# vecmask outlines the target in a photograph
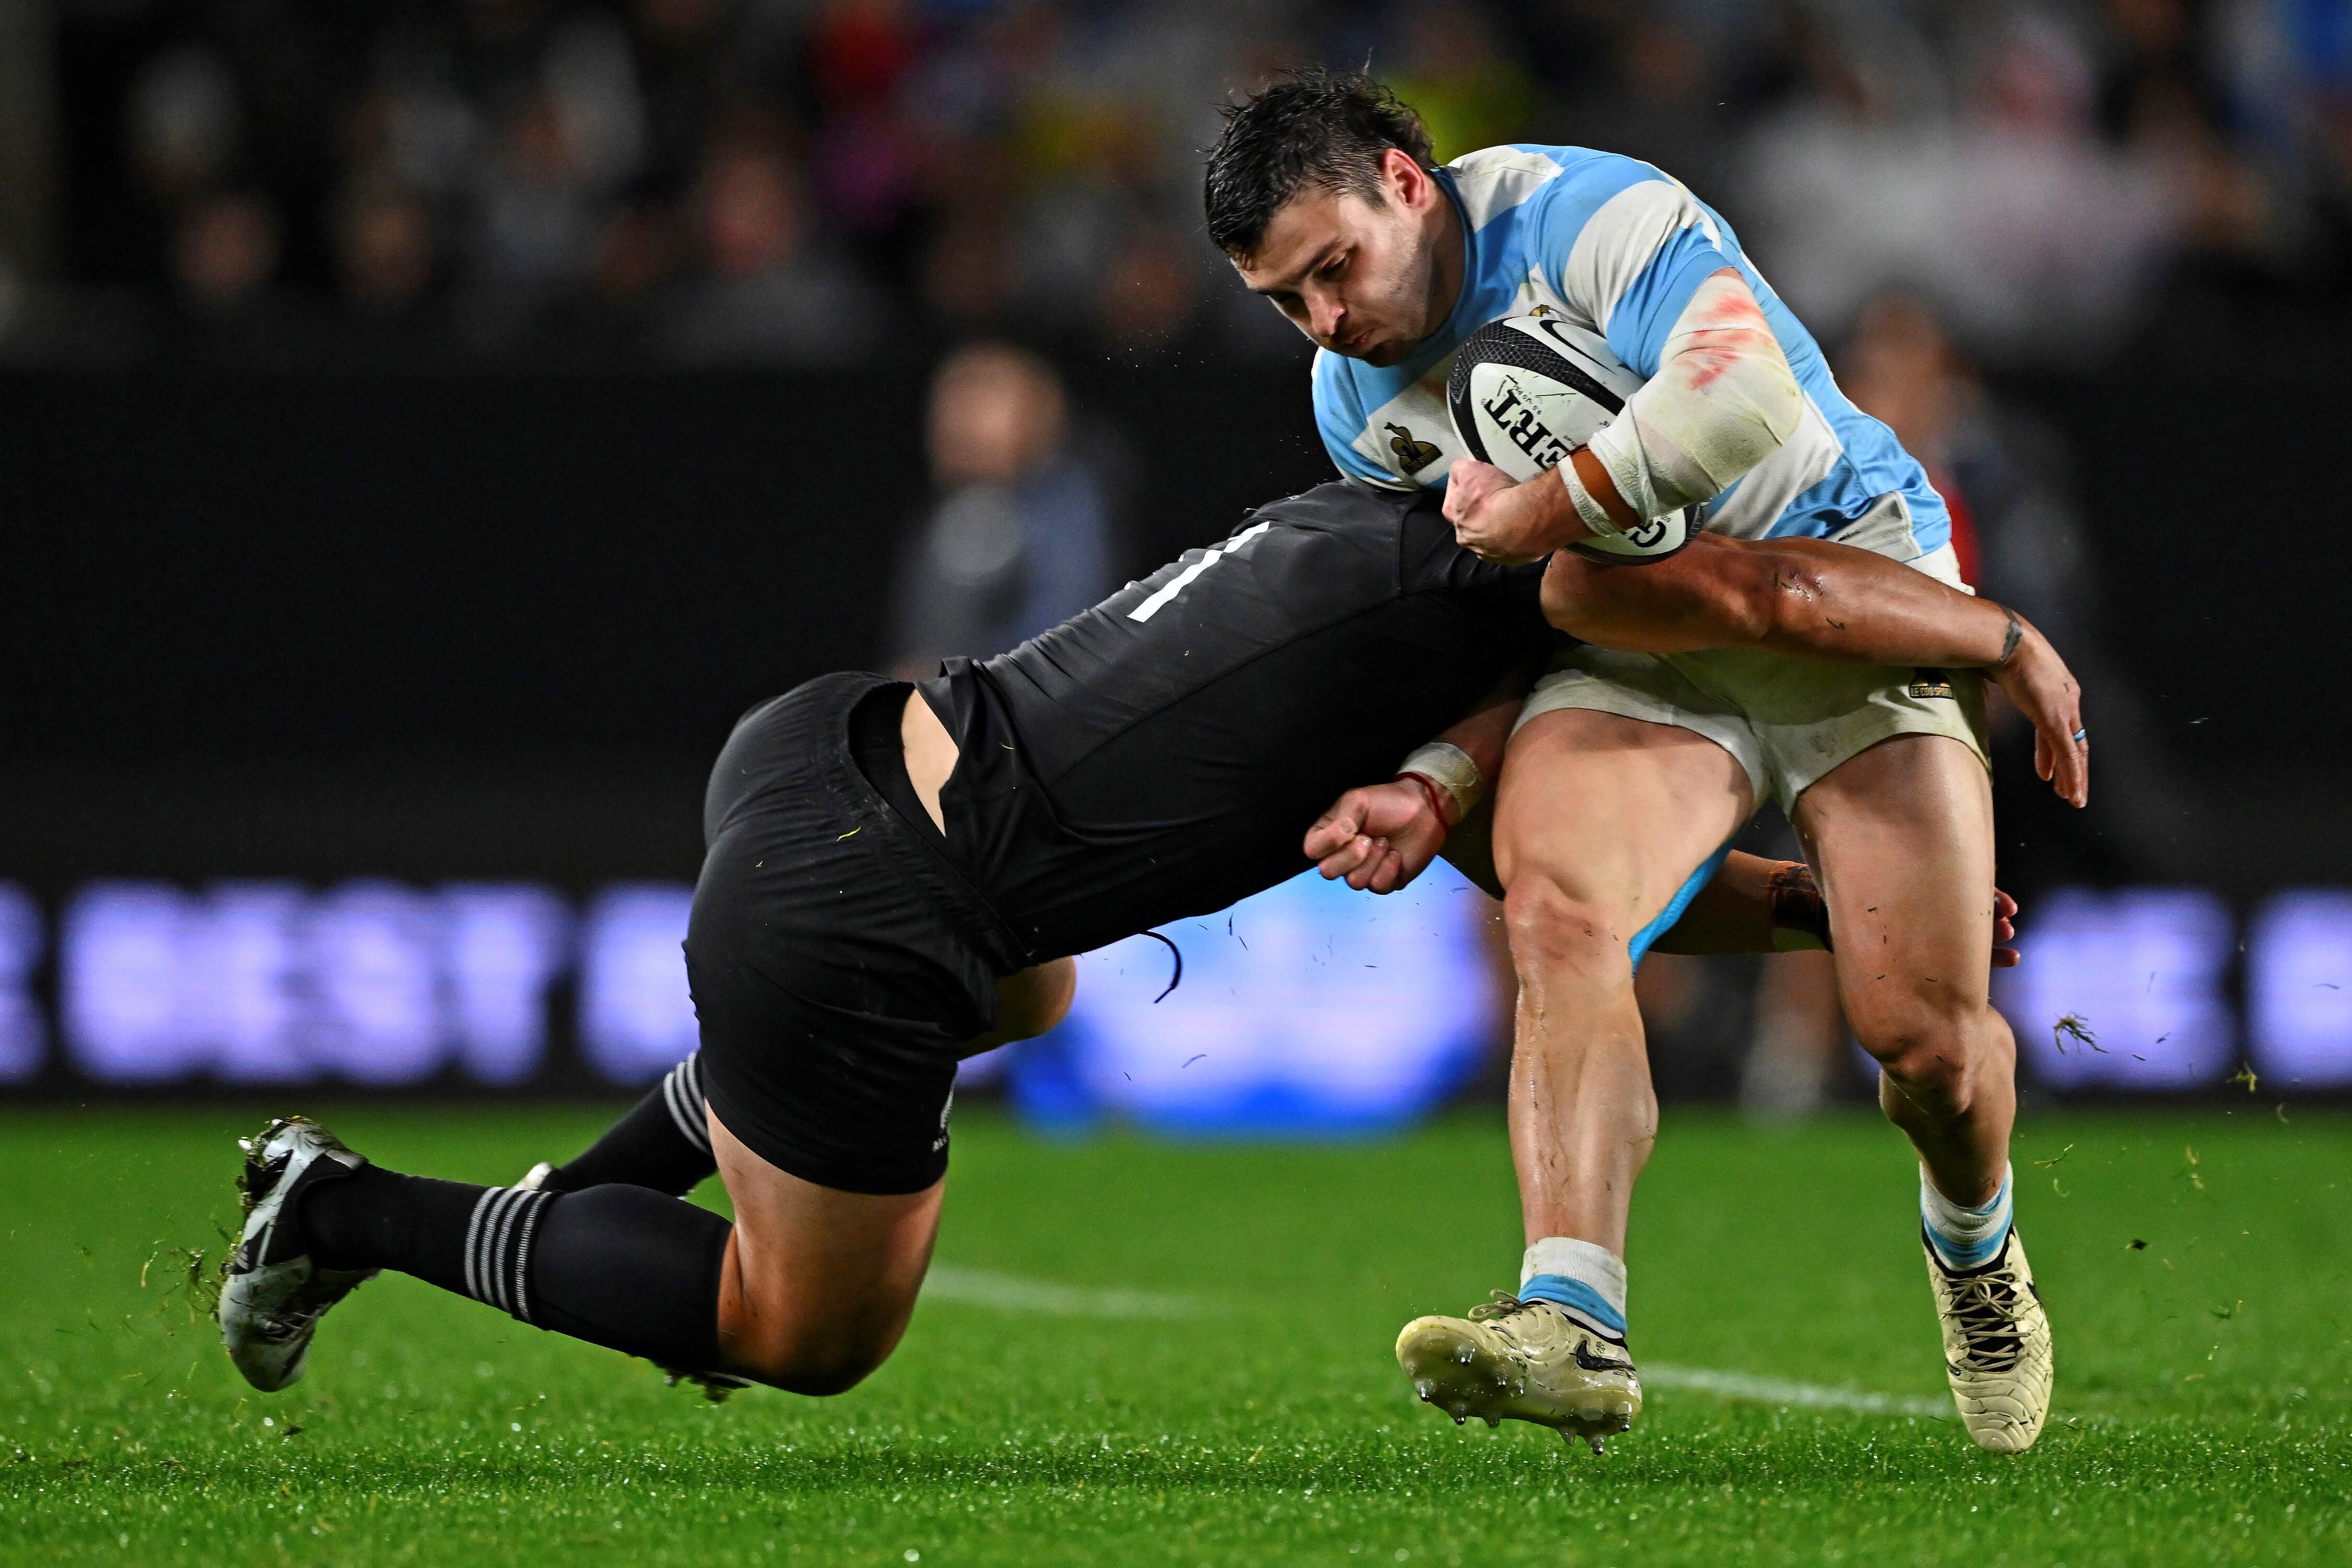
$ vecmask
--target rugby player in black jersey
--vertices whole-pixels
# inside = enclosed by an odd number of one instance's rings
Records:
[[[231,1358],[255,1386],[274,1391],[299,1378],[320,1316],[376,1269],[392,1268],[505,1310],[522,1321],[639,1355],[703,1381],[754,1380],[809,1394],[844,1391],[880,1363],[901,1336],[925,1274],[941,1202],[957,1060],[1051,1026],[1069,1005],[1076,954],[1176,918],[1210,912],[1303,869],[1302,841],[1332,801],[1436,734],[1492,773],[1516,702],[1513,672],[1572,634],[1659,651],[1739,645],[1879,663],[1988,668],[2045,732],[2076,725],[2074,683],[2047,643],[1994,606],[1864,552],[1811,542],[1705,539],[1659,564],[1599,566],[1565,552],[1545,568],[1494,566],[1458,546],[1434,499],[1331,484],[1264,508],[1226,542],[1192,552],[1011,653],[909,686],[859,673],[822,677],[746,714],[718,757],[705,803],[707,849],[685,947],[702,1046],[581,1159],[498,1189],[388,1172],[299,1117],[276,1121],[246,1146],[246,1229],[225,1278],[219,1317]],[[1425,865],[1443,834],[1441,790],[1412,780],[1366,797],[1390,833],[1325,816],[1318,843],[1359,882],[1391,883]],[[1723,946],[1769,947],[1772,863],[1742,861],[1703,912]],[[735,1208],[734,1224],[678,1198],[716,1164]]]

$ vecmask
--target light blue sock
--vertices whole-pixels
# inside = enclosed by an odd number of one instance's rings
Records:
[[[2012,1224],[2012,1173],[2006,1165],[2000,1185],[1992,1198],[1981,1207],[1964,1207],[1952,1202],[1935,1188],[1921,1167],[1921,1215],[1924,1226],[1938,1255],[1951,1269],[1973,1268],[1990,1262],[2000,1252]]]

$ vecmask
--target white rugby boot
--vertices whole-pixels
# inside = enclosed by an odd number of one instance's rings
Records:
[[[257,1138],[239,1141],[247,1157],[237,1182],[246,1217],[239,1246],[224,1268],[217,1317],[229,1357],[247,1382],[263,1392],[279,1391],[301,1378],[317,1323],[327,1310],[378,1270],[332,1271],[316,1267],[293,1216],[294,1202],[312,1180],[333,1174],[320,1164],[355,1170],[367,1163],[318,1124],[299,1116],[273,1121]]]
[[[541,1161],[532,1165],[524,1176],[513,1184],[516,1191],[540,1191],[545,1189],[556,1168],[551,1162]]]
[[[1397,1342],[1396,1356],[1419,1397],[1450,1414],[1458,1425],[1475,1415],[1493,1426],[1507,1417],[1553,1427],[1569,1442],[1582,1436],[1598,1454],[1608,1436],[1627,1430],[1641,1412],[1642,1395],[1634,1364],[1622,1342],[1601,1335],[1551,1301],[1525,1300],[1497,1290],[1492,1301],[1472,1309],[1467,1319],[1426,1315],[1405,1326]]]
[[[2020,1453],[2032,1446],[2047,1418],[2054,1372],[2052,1331],[2014,1226],[1993,1260],[1973,1268],[1956,1270],[1947,1266],[1922,1227],[1922,1242],[1940,1319],[1949,1384],[1965,1427],[1979,1447],[1998,1453]]]

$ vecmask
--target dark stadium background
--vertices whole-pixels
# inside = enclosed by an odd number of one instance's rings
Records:
[[[51,912],[91,879],[533,879],[577,896],[614,879],[692,878],[700,777],[734,714],[818,671],[884,664],[895,567],[929,499],[922,437],[929,371],[957,343],[992,335],[1039,348],[1066,378],[1077,416],[1121,451],[1121,565],[1133,573],[1224,532],[1249,505],[1327,476],[1308,416],[1303,349],[1254,319],[1202,238],[1184,169],[1205,123],[1110,95],[1061,124],[1136,143],[1118,153],[1036,152],[1037,125],[1088,59],[1141,49],[1147,6],[194,4],[64,0],[4,8],[19,44],[0,77],[0,534],[9,544],[0,587],[0,871]],[[2134,258],[2120,323],[2077,343],[1960,335],[1995,400],[2052,440],[2097,574],[2074,656],[2137,689],[2130,716],[2088,702],[2105,756],[2137,742],[2161,810],[2122,826],[2107,795],[2071,824],[2004,782],[2003,879],[2028,900],[2061,883],[2210,887],[2242,914],[2274,889],[2352,883],[2352,687],[2344,679],[2352,422],[2340,63],[2317,27],[2297,68],[2311,121],[2282,146],[2225,69],[2211,13],[2188,5],[2177,37],[2100,10],[2074,50],[2094,73],[2063,137],[2120,158],[2185,142],[2206,202]],[[678,357],[639,331],[643,303],[582,272],[494,289],[468,258],[470,186],[418,196],[437,228],[430,279],[389,335],[361,310],[334,252],[336,214],[374,188],[361,143],[384,39],[403,27],[458,40],[485,125],[535,111],[499,97],[575,22],[635,59],[649,132],[636,166],[573,204],[598,223],[667,225],[646,299],[693,281],[697,183],[730,146],[796,172],[807,233],[866,292],[870,333],[857,351]],[[1868,51],[1801,6],[1727,7],[1662,110],[1595,94],[1664,47],[1641,6],[1440,7],[1483,42],[1447,54],[1410,17],[1349,7],[1273,7],[1245,26],[1214,7],[1168,7],[1226,38],[1198,79],[1215,90],[1247,85],[1279,58],[1372,58],[1454,125],[1651,153],[1731,215],[1778,282],[1770,227],[1730,174],[1672,162],[1708,125],[1735,143],[1798,109],[1873,124]],[[1022,260],[1021,205],[1063,182],[1112,216],[1093,254],[1146,303],[1053,298],[1051,279],[975,302],[938,283],[976,229]],[[161,174],[137,145],[132,100],[170,60],[205,60],[237,98],[231,148]],[[275,234],[262,280],[224,305],[174,273],[174,234],[216,199],[259,203]],[[963,58],[997,62],[1001,111],[940,132],[920,106],[925,70]],[[1963,8],[1921,5],[1909,24],[1961,81],[1989,47]],[[844,146],[911,146],[886,199],[832,175]],[[1718,1053],[1661,1079],[1681,1093],[1728,1093],[1735,1067]],[[83,1092],[58,1053],[23,1092]],[[577,1087],[559,1050],[541,1087]],[[1822,327],[1834,359],[1853,321]]]

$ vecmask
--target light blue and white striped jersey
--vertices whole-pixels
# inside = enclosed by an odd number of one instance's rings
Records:
[[[1833,536],[1949,577],[1949,515],[1921,467],[1885,425],[1856,408],[1836,385],[1816,342],[1745,257],[1728,224],[1666,174],[1629,157],[1570,147],[1507,144],[1471,153],[1438,170],[1438,180],[1461,214],[1468,249],[1463,289],[1444,326],[1401,363],[1384,369],[1319,351],[1312,373],[1318,428],[1336,465],[1350,478],[1381,488],[1442,487],[1450,463],[1465,454],[1446,414],[1445,382],[1456,348],[1484,323],[1547,309],[1602,338],[1618,360],[1644,379],[1657,373],[1664,341],[1702,279],[1728,265],[1738,269],[1756,295],[1807,402],[1796,433],[1772,456],[1706,505],[1707,528],[1737,537]]]

